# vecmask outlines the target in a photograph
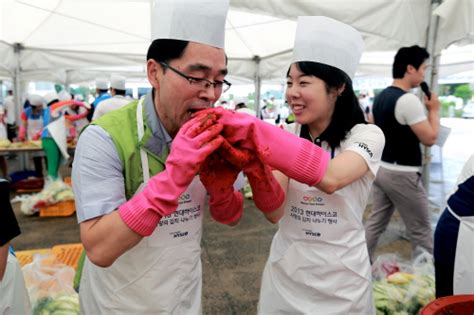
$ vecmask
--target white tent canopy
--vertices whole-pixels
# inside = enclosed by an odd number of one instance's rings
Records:
[[[394,51],[402,46],[417,44],[423,46],[427,45],[428,28],[432,16],[439,16],[439,21],[434,48],[435,55],[450,44],[459,41],[464,44],[473,42],[474,30],[472,19],[474,0],[445,0],[433,13],[431,0],[316,0],[312,1],[294,0],[231,0],[231,9],[227,18],[226,49],[229,59],[229,71],[232,76],[248,79],[268,80],[283,78],[290,61],[297,15],[326,15],[350,24],[362,32],[366,45],[366,53],[358,70],[358,75],[380,74],[389,76]],[[0,77],[19,78],[23,81],[43,80],[67,84],[93,80],[102,67],[114,67],[114,72],[122,72],[129,76],[144,76],[145,55],[151,39],[150,28],[150,0],[1,0],[0,5]],[[466,54],[451,61],[442,60],[441,74],[445,75],[472,68],[474,51],[471,45]]]

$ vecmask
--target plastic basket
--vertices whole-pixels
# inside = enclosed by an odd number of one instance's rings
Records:
[[[36,254],[48,254],[52,253],[56,255],[57,260],[75,269],[76,269],[81,254],[83,250],[83,247],[81,243],[70,244],[56,245],[51,248],[30,250],[19,251],[15,252],[16,257],[21,267],[33,261],[33,256]]]
[[[40,207],[40,212],[39,210],[40,217],[66,216],[69,216],[75,213],[75,204],[74,200],[66,200],[68,201],[63,201],[55,204],[42,207]]]
[[[42,190],[44,186],[44,178],[31,177],[24,179],[18,180],[14,183],[11,185],[11,189],[14,191],[18,193],[25,193],[38,192]]]
[[[454,295],[452,296],[442,297],[435,300],[426,305],[419,313],[421,315],[470,315],[474,314],[474,295]]]
[[[36,249],[32,250],[16,251],[15,254],[18,261],[21,267],[33,261],[33,255],[36,254],[46,254],[51,253],[52,250],[48,248],[44,249]]]
[[[76,244],[71,244],[57,245],[52,247],[52,252],[57,256],[60,261],[74,268],[75,269],[77,269],[77,265],[80,257],[83,250],[83,245],[80,243],[74,243]]]

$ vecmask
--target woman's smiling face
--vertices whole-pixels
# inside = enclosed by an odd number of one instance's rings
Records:
[[[296,64],[292,64],[289,71],[287,79],[287,84],[286,97],[289,105],[295,116],[296,121],[300,124],[327,126],[329,123],[333,114],[337,97],[337,91],[334,89],[329,92],[326,83],[322,80],[314,76],[305,74],[298,68]]]

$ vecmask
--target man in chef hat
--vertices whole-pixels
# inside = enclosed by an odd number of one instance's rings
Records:
[[[152,28],[153,40],[147,53],[147,77],[153,89],[141,99],[102,117],[84,129],[78,141],[72,173],[78,220],[80,224],[81,237],[86,253],[80,286],[81,311],[86,314],[200,314],[202,278],[200,243],[204,203],[206,191],[195,175],[202,163],[224,140],[218,135],[223,127],[212,119],[202,121],[191,117],[194,112],[210,107],[230,85],[224,78],[227,72],[224,48],[224,35],[228,1],[218,0],[188,1],[178,0],[155,0],[152,10]]]
[[[112,75],[111,78],[110,92],[112,97],[101,102],[97,106],[94,112],[92,120],[95,120],[104,115],[112,111],[120,108],[130,103],[130,100],[125,97],[126,90],[125,89],[126,77],[119,75]]]
[[[95,82],[96,90],[96,97],[92,104],[87,117],[90,122],[93,118],[93,114],[95,110],[99,103],[110,98],[111,98],[111,96],[108,92],[109,88],[109,84],[107,79],[102,77],[98,77]]]

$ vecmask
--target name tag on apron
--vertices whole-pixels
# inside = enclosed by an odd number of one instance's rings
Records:
[[[339,239],[345,231],[354,229],[353,225],[349,224],[347,214],[341,212],[345,207],[344,200],[337,192],[331,195],[324,194],[315,188],[290,180],[285,214],[281,221],[280,228],[283,234],[293,240],[328,240]]]
[[[205,200],[205,190],[197,176],[193,181],[186,191],[186,192],[182,194],[179,200],[179,204],[177,210],[173,213],[161,219],[153,234],[146,238],[148,247],[160,247],[164,244],[168,245],[177,244],[188,241],[192,239],[199,241],[201,236],[202,229],[203,207]]]

